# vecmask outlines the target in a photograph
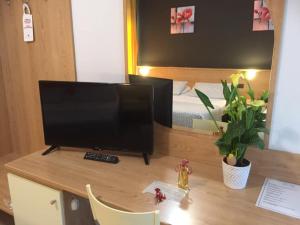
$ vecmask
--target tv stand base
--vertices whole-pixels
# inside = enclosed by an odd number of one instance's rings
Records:
[[[146,165],[149,165],[149,158],[147,153],[143,153],[143,155],[144,161]]]
[[[42,153],[43,156],[47,155],[56,150],[57,149],[59,149],[59,146],[52,145],[52,146]]]

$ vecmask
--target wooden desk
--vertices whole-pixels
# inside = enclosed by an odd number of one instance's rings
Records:
[[[103,200],[117,207],[131,211],[140,212],[153,210],[157,208],[161,211],[161,221],[167,224],[180,225],[194,225],[207,224],[224,225],[241,224],[246,225],[250,224],[263,225],[282,225],[299,224],[299,220],[258,208],[254,206],[264,180],[264,177],[257,175],[251,175],[248,188],[244,190],[233,190],[226,188],[223,184],[221,167],[210,164],[203,164],[195,162],[190,162],[194,172],[190,179],[191,191],[188,198],[180,204],[165,202],[157,207],[154,203],[153,196],[146,194],[142,194],[143,189],[147,186],[154,180],[158,180],[176,185],[177,175],[174,168],[180,159],[175,157],[167,156],[158,156],[152,157],[150,166],[145,166],[141,157],[120,156],[120,164],[115,165],[91,161],[83,160],[84,151],[60,150],[45,157],[41,156],[41,152],[37,152],[6,164],[6,168],[9,172],[62,191],[66,191],[87,198],[85,187],[86,184],[91,184],[96,196]]]

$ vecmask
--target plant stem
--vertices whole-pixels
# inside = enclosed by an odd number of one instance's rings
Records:
[[[242,152],[239,160],[241,163],[242,163],[245,156],[245,155],[247,148],[246,147],[240,151]]]
[[[205,105],[205,106],[209,113],[211,118],[212,118],[213,121],[216,127],[221,134],[223,134],[223,132],[218,125],[216,121],[209,108]]]
[[[253,90],[248,79],[246,79],[246,82],[249,90]],[[256,100],[255,99],[254,95],[253,98],[250,96],[252,101]]]

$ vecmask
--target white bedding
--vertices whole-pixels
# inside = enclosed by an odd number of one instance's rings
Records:
[[[192,128],[193,120],[194,119],[199,119],[210,120],[211,118],[207,110],[198,97],[194,97],[183,95],[175,96],[174,94],[173,99],[173,124],[176,125]],[[216,120],[221,121],[221,118],[223,114],[224,109],[225,109],[226,100],[224,99],[210,99],[215,109],[211,110]]]

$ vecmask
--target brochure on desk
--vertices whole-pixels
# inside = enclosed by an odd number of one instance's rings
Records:
[[[172,200],[176,202],[181,202],[181,200],[185,197],[188,192],[189,191],[184,190],[170,184],[165,183],[160,181],[153,181],[149,186],[144,189],[143,193],[150,193],[155,195],[155,189],[158,188],[162,191],[161,192],[165,194],[167,199],[168,200]]]
[[[279,181],[274,179],[266,178],[263,186],[255,206],[262,208],[292,217],[300,219],[300,185]],[[300,225],[300,220],[299,223]]]

